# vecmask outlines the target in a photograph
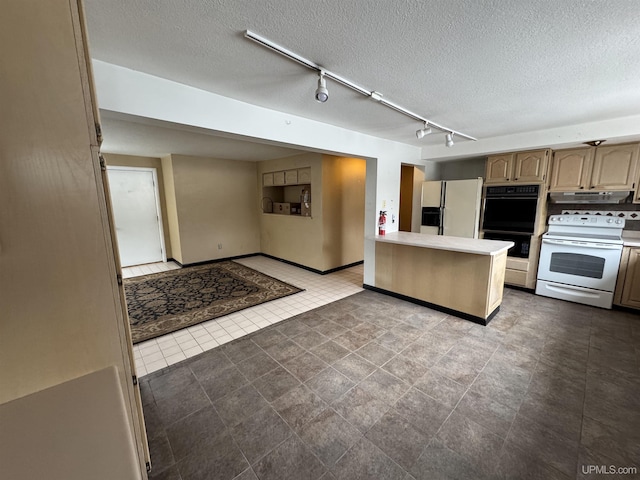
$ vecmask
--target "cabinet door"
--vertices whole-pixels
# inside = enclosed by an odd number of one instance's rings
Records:
[[[301,168],[303,169],[298,169],[298,183],[301,184],[310,184],[311,182],[311,168]]]
[[[516,154],[514,167],[513,178],[514,181],[523,182],[533,182],[544,181],[546,177],[549,150],[537,150],[539,151],[521,152]]]
[[[514,160],[514,154],[506,154],[504,155],[497,155],[488,157],[486,164],[485,183],[499,183],[511,180]]]
[[[274,185],[274,174],[275,173],[272,172],[268,173],[264,173],[263,176],[263,186],[265,187]]]
[[[285,176],[285,184],[290,185],[294,185],[298,184],[298,170],[288,170],[284,172]]]
[[[589,148],[576,149],[555,151],[551,165],[550,180],[550,184],[549,191],[558,191],[563,192],[574,191],[584,189],[588,182],[590,176],[591,164],[593,149]]]
[[[640,248],[630,248],[628,262],[623,286],[621,304],[629,307],[640,308]]]
[[[616,145],[597,148],[593,165],[590,188],[596,190],[631,190],[634,186],[635,174],[638,161],[639,144],[627,144],[625,145]]]
[[[279,172],[274,172],[273,175],[273,185],[285,185],[285,174],[284,170]]]

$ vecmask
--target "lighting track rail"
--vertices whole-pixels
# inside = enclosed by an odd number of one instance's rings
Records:
[[[369,90],[356,84],[345,78],[322,67],[314,62],[303,57],[249,30],[245,30],[244,36],[262,46],[267,48],[316,72],[323,77],[328,78],[353,90],[379,103],[419,122],[424,123],[425,128],[430,127],[447,134],[447,146],[454,145],[451,139],[454,135],[474,141],[478,139],[434,122],[420,115],[384,98],[382,94],[374,90]]]

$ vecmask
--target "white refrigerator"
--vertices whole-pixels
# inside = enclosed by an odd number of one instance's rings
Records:
[[[422,183],[422,220],[421,233],[472,238],[478,238],[482,189],[482,177],[476,179],[445,181],[428,181]]]

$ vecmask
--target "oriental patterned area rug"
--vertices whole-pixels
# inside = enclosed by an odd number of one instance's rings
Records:
[[[141,342],[209,320],[276,299],[297,293],[303,290],[232,261],[222,262],[185,268],[124,280],[124,285],[133,343]]]

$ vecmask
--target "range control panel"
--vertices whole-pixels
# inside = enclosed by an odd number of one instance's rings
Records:
[[[625,224],[625,220],[624,219],[611,216],[593,215],[552,215],[549,219],[549,225],[558,225],[562,224],[570,226],[608,227],[613,228],[623,228]]]

